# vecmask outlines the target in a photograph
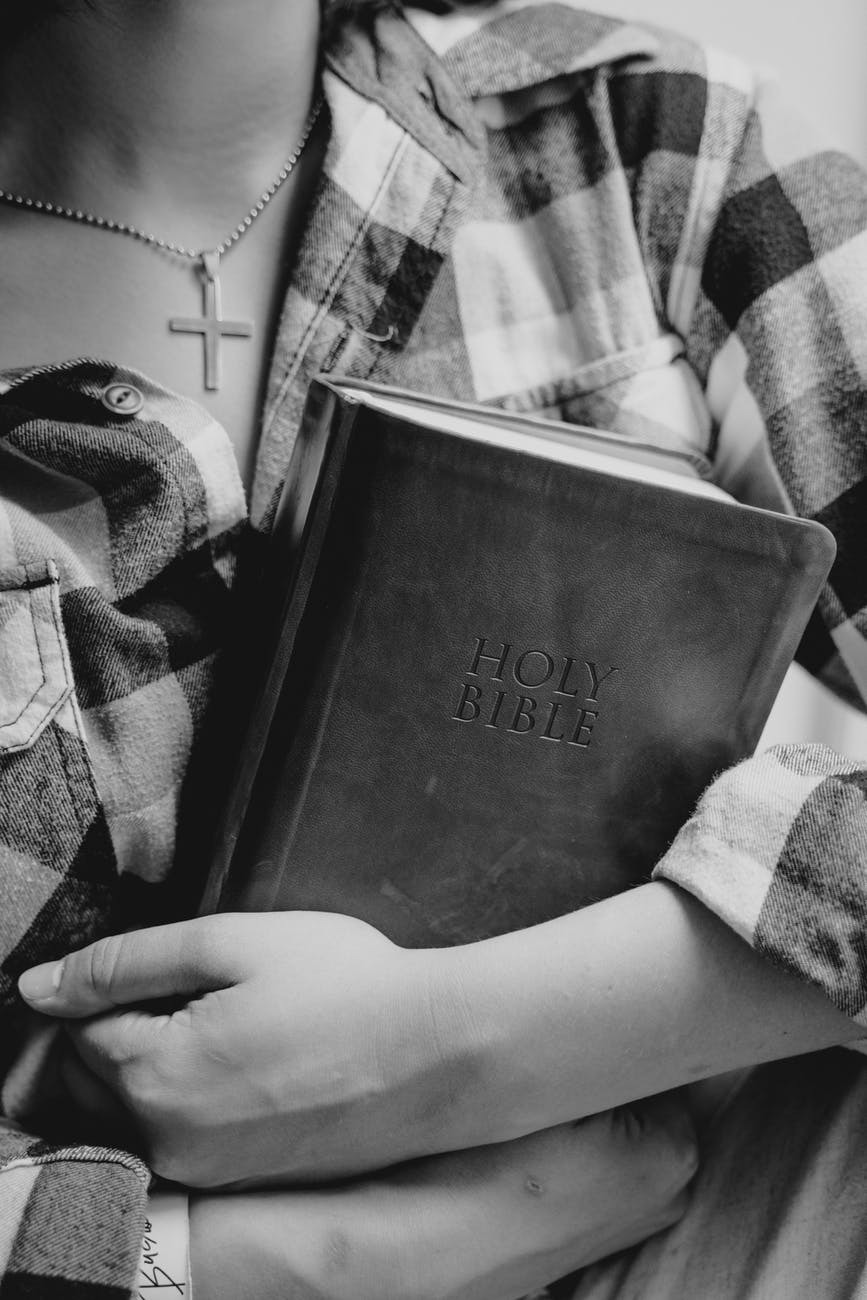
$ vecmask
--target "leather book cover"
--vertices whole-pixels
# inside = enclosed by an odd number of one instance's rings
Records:
[[[388,413],[366,399],[387,392],[360,383],[315,382],[274,534],[263,597],[272,614],[264,630],[269,658],[223,822],[202,910],[324,909],[357,915],[408,947],[463,943],[549,919],[644,881],[715,773],[752,752],[833,557],[833,538],[823,527],[705,494],[571,463],[504,445],[417,425],[405,406]],[[539,423],[488,411],[478,417],[496,426],[542,432]]]

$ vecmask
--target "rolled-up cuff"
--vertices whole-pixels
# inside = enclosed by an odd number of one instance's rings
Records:
[[[773,962],[822,990],[841,1011],[867,1026],[867,768],[820,745],[784,745],[767,750],[723,773],[706,791],[696,809],[654,871],[654,878],[668,880],[688,890],[755,949]]]

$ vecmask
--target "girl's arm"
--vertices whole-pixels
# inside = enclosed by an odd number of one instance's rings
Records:
[[[138,1121],[150,1162],[160,1175],[192,1185],[215,1186],[246,1178],[322,1181],[430,1153],[499,1142],[737,1067],[853,1040],[863,1032],[825,996],[770,965],[704,907],[672,884],[657,882],[525,931],[456,949],[403,951],[361,921],[329,914],[298,913],[215,916],[101,940],[54,967],[36,968],[21,984],[32,1005],[53,1016],[96,1017],[67,1027],[87,1064],[111,1086]],[[175,1008],[164,1013],[152,999],[176,998]]]
[[[520,933],[453,950],[451,956],[486,1057],[478,1098],[487,1097],[491,1124],[508,1115],[518,1132],[688,1083],[738,1067],[794,1055],[853,1040],[865,1032],[834,1007],[824,995],[769,964],[700,903],[673,886],[660,880],[576,913]]]
[[[327,1189],[199,1195],[191,1200],[191,1262],[196,1300],[235,1300],[242,1294],[265,1300],[327,1295],[333,1300],[515,1300],[554,1280],[676,1222],[686,1205],[684,1189],[696,1166],[695,1142],[683,1112],[671,1099],[659,1099],[510,1143],[418,1161],[380,1176]]]

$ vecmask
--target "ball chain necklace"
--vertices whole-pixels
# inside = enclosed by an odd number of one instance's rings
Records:
[[[220,259],[231,250],[250,228],[292,173],[308,142],[323,105],[321,95],[313,105],[298,141],[277,175],[233,230],[212,248],[191,249],[142,230],[132,225],[48,201],[29,198],[0,188],[0,201],[8,205],[43,213],[129,237],[158,251],[195,263],[203,285],[203,311],[201,317],[171,317],[167,323],[173,333],[202,335],[204,350],[204,388],[209,391],[218,391],[221,380],[221,362],[220,345],[222,337],[252,338],[254,321],[223,319],[220,274]]]

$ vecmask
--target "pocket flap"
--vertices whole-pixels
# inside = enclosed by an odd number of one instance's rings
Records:
[[[32,745],[72,692],[72,676],[61,619],[58,569],[52,559],[41,563],[0,570],[0,750],[9,753],[25,749]]]

